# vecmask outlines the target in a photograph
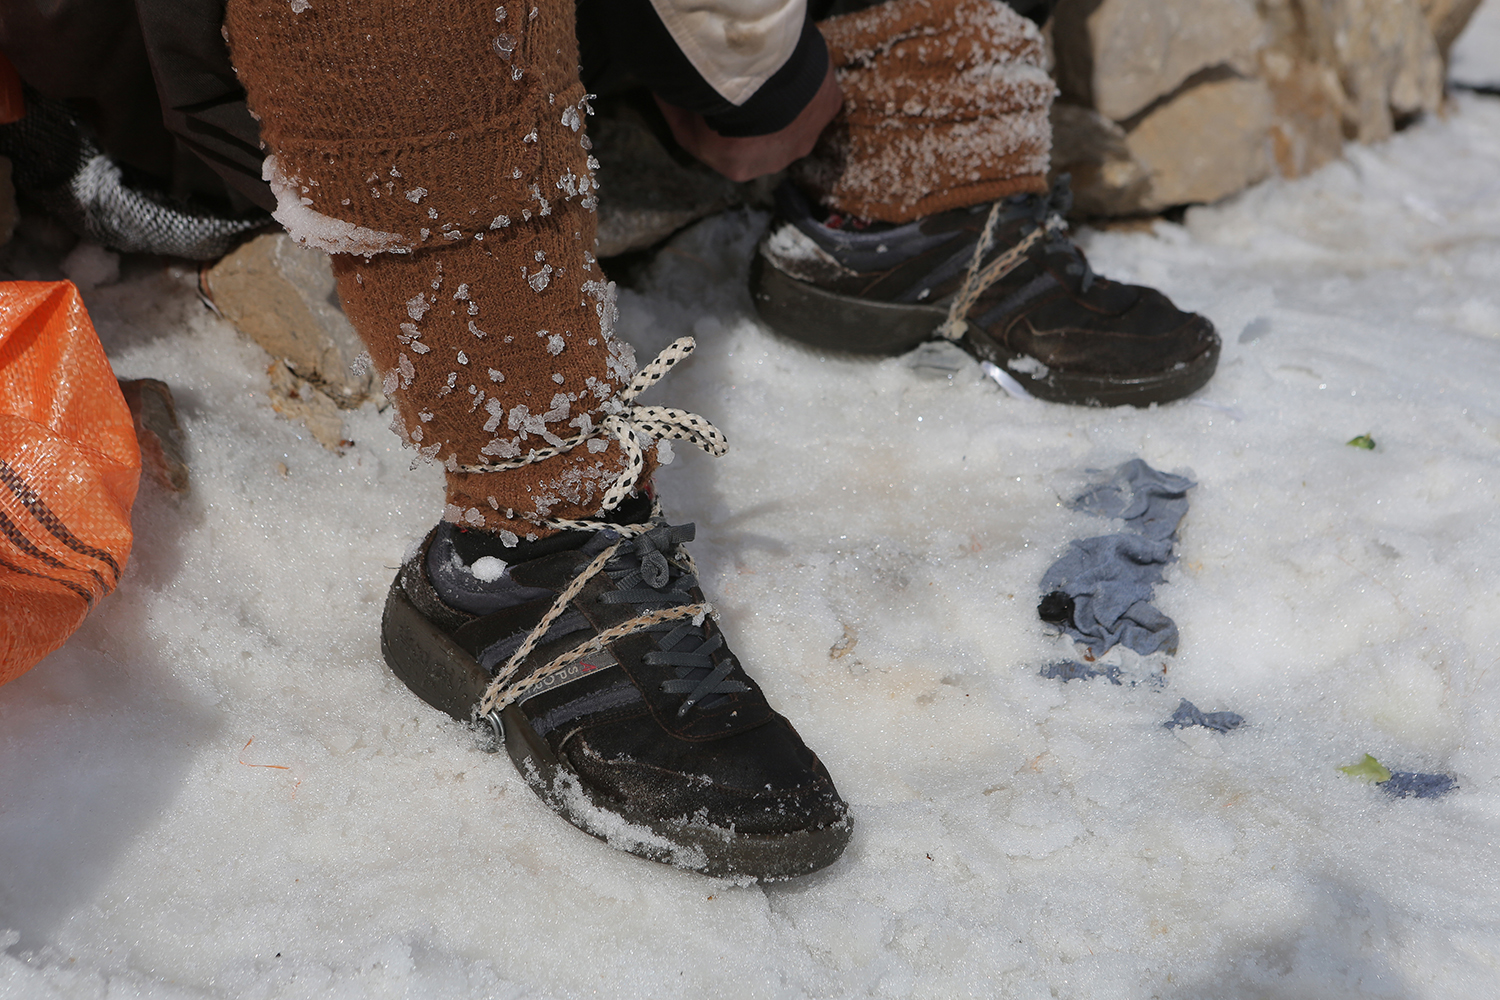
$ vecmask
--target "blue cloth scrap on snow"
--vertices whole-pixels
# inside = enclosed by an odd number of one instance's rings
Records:
[[[1069,505],[1076,509],[1125,521],[1125,532],[1072,541],[1067,553],[1045,573],[1041,585],[1046,607],[1066,607],[1066,599],[1072,600],[1071,620],[1054,622],[1098,656],[1120,643],[1144,656],[1162,649],[1175,653],[1179,634],[1175,623],[1149,603],[1155,586],[1163,580],[1164,567],[1171,561],[1177,526],[1189,508],[1185,493],[1196,484],[1185,477],[1159,472],[1137,458],[1114,469],[1107,481],[1094,484]]]
[[[1163,569],[1171,559],[1172,541],[1157,541],[1125,533],[1072,541],[1068,552],[1049,569],[1041,583],[1045,594],[1065,593],[1074,601],[1071,620],[1060,624],[1076,640],[1086,643],[1095,655],[1101,655],[1118,643],[1144,655],[1163,649],[1174,652],[1178,643],[1178,631],[1174,622],[1150,604],[1155,585],[1163,580]]]
[[[1133,459],[1116,468],[1108,481],[1092,485],[1070,504],[1073,509],[1124,520],[1128,529],[1150,539],[1165,540],[1174,538],[1178,525],[1189,509],[1185,492],[1197,484],[1188,478],[1158,471],[1140,459]]]
[[[1403,772],[1391,772],[1391,776],[1388,780],[1378,783],[1378,787],[1395,797],[1436,798],[1458,789],[1457,781],[1451,776],[1446,774]]]
[[[1101,676],[1106,678],[1113,684],[1120,687],[1123,683],[1121,669],[1114,665],[1107,665],[1102,669],[1074,661],[1065,661],[1048,664],[1041,669],[1040,674],[1044,678],[1059,679],[1065,682],[1076,679],[1086,680]]]
[[[1200,726],[1220,732],[1227,732],[1240,726],[1244,723],[1243,717],[1233,712],[1220,712],[1204,713],[1186,699],[1181,699],[1180,704],[1170,720],[1162,724],[1167,728],[1187,728],[1193,726]]]

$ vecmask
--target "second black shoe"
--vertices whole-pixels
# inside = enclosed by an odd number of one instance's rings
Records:
[[[474,720],[493,730],[532,789],[571,824],[630,853],[715,876],[784,879],[818,870],[839,858],[852,833],[850,816],[825,768],[784,717],[774,711],[726,645],[681,544],[693,538],[693,525],[671,526],[653,516],[650,500],[634,496],[617,511],[618,530],[571,531],[506,548],[497,535],[440,524],[393,581],[383,618],[382,651],[395,674],[426,702],[463,721]]]
[[[1182,311],[1156,289],[1118,283],[1094,274],[1082,252],[1068,238],[1063,218],[1070,198],[1064,181],[1051,197],[1016,195],[995,204],[953,210],[903,225],[856,226],[836,215],[818,219],[806,199],[788,182],[777,189],[777,213],[752,262],[751,295],[763,319],[780,334],[821,348],[868,354],[899,354],[927,340],[948,336],[978,358],[1008,370],[1032,395],[1049,401],[1099,406],[1146,405],[1178,399],[1202,387],[1215,371],[1221,341],[1206,317]]]

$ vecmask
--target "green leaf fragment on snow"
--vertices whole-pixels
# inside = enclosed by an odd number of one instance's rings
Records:
[[[1363,434],[1350,439],[1346,444],[1350,446],[1367,450],[1372,450],[1376,447],[1376,443],[1372,437],[1368,434]]]
[[[1373,756],[1366,754],[1360,762],[1338,768],[1341,772],[1358,779],[1379,783],[1389,780],[1392,773]]]

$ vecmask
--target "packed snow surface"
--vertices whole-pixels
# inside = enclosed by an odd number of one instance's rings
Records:
[[[626,855],[563,824],[474,733],[419,702],[382,666],[378,616],[395,567],[442,510],[440,468],[411,461],[373,408],[350,418],[348,452],[336,456],[269,407],[264,355],[198,302],[191,274],[132,265],[86,298],[120,376],[165,378],[174,388],[189,442],[194,491],[176,501],[148,482],[136,507],[137,544],[124,582],[63,649],[0,691],[0,996],[90,998],[1004,997],[1019,1000],[1474,998],[1500,996],[1500,143],[1500,99],[1461,93],[1450,112],[1297,182],[1274,181],[1173,224],[1081,234],[1100,273],[1155,285],[1214,320],[1225,340],[1218,376],[1194,399],[1149,410],[1073,408],[1008,397],[968,359],[939,351],[874,362],[822,356],[772,336],[752,315],[744,274],[765,216],[722,216],[681,237],[620,300],[619,330],[645,358],[686,332],[701,348],[650,396],[713,418],[732,442],[721,461],[695,453],[658,474],[669,515],[699,525],[694,554],[737,652],[826,763],[853,809],[855,836],[845,858],[821,874],[773,886],[715,881]],[[1122,684],[1041,676],[1071,653],[1037,620],[1038,580],[1071,541],[1112,527],[1064,505],[1096,470],[1136,457],[1198,481],[1157,606],[1179,624],[1182,646],[1154,683],[1148,664],[1119,662]],[[1389,770],[1452,774],[1459,788],[1437,799],[1396,798],[1339,771],[1370,754]],[[1182,702],[1245,718],[1233,731],[1164,727]]]
[[[1500,88],[1500,3],[1489,0],[1481,3],[1450,53],[1449,77],[1452,81],[1461,85]]]

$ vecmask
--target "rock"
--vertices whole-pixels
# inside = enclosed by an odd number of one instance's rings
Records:
[[[268,370],[272,405],[277,412],[304,423],[315,439],[331,450],[341,450],[346,443],[340,410],[356,408],[370,400],[383,409],[386,402],[357,334],[342,312],[327,255],[298,245],[284,233],[268,233],[243,244],[201,275],[205,296],[222,315],[276,358]]]
[[[1075,211],[1086,216],[1131,214],[1142,210],[1142,201],[1149,186],[1149,174],[1130,151],[1124,129],[1092,109],[1057,100],[1052,106],[1051,117],[1053,135],[1052,172],[1054,176],[1065,172],[1071,174]]]
[[[119,380],[119,386],[132,416],[135,431],[141,452],[143,466],[165,488],[174,493],[182,494],[189,491],[190,485],[181,430],[170,389],[164,382],[154,379]]]
[[[1140,208],[1150,212],[1181,204],[1217,201],[1271,175],[1273,164],[1270,135],[1274,101],[1268,88],[1262,80],[1230,77],[1201,83],[1151,111],[1127,134],[1126,143],[1132,157],[1147,172],[1148,182],[1140,201]]]
[[[1079,215],[1117,216],[1155,212],[1178,205],[1219,200],[1269,176],[1284,145],[1287,157],[1308,158],[1320,151],[1300,132],[1279,139],[1273,114],[1278,101],[1264,81],[1225,73],[1196,83],[1151,109],[1129,132],[1093,110],[1059,102],[1054,105],[1054,171],[1073,174],[1074,206]],[[1341,142],[1336,113],[1330,122],[1336,142]]]
[[[1452,46],[1480,4],[1481,0],[1417,0],[1442,56],[1446,60]]]
[[[1443,98],[1444,55],[1478,5],[1472,0],[1060,0],[1052,27],[1058,80],[1065,101],[1054,115],[1056,138],[1054,169],[1072,171],[1078,210],[1091,214],[1122,215],[1226,196],[1276,170],[1287,177],[1304,175],[1340,156],[1344,141],[1376,142],[1421,114],[1437,111]],[[1136,173],[1149,175],[1143,186]]]
[[[1303,59],[1279,49],[1266,49],[1261,54],[1262,76],[1272,95],[1274,106],[1270,135],[1273,157],[1279,172],[1286,177],[1302,176],[1338,158],[1344,143],[1343,120],[1346,101],[1337,73],[1328,65]]]
[[[1302,40],[1315,59],[1336,69],[1345,95],[1344,135],[1367,144],[1390,137],[1397,123],[1423,112],[1437,111],[1442,99],[1444,65],[1437,43],[1416,0],[1300,0],[1304,36]]]
[[[1095,108],[1106,117],[1122,123],[1174,91],[1200,71],[1219,66],[1250,67],[1261,43],[1262,27],[1254,0],[1062,0],[1058,7],[1054,29],[1058,82],[1067,101]]]
[[[341,408],[353,409],[371,398],[384,405],[373,370],[367,365],[356,373],[355,362],[364,348],[338,302],[335,281],[326,254],[299,246],[282,232],[259,235],[235,250],[202,275],[205,294],[224,317],[286,365],[295,376],[315,387]]]
[[[765,201],[770,185],[764,180],[738,185],[697,162],[682,164],[669,153],[647,124],[643,115],[627,102],[601,102],[596,116],[588,125],[594,153],[600,164],[596,172],[600,182],[597,257],[606,258],[654,246],[681,228],[726,208]]]
[[[284,363],[273,361],[267,368],[270,385],[269,395],[273,410],[287,418],[301,422],[318,442],[329,450],[341,453],[345,447],[354,443],[345,437],[341,407],[316,384],[300,378]]]
[[[1316,29],[1323,52],[1332,52],[1340,77],[1349,100],[1344,111],[1344,134],[1361,142],[1378,142],[1390,137],[1399,121],[1439,109],[1443,101],[1443,56],[1416,0],[1307,0],[1308,32],[1313,33],[1316,20],[1310,10],[1318,9],[1327,17]]]

